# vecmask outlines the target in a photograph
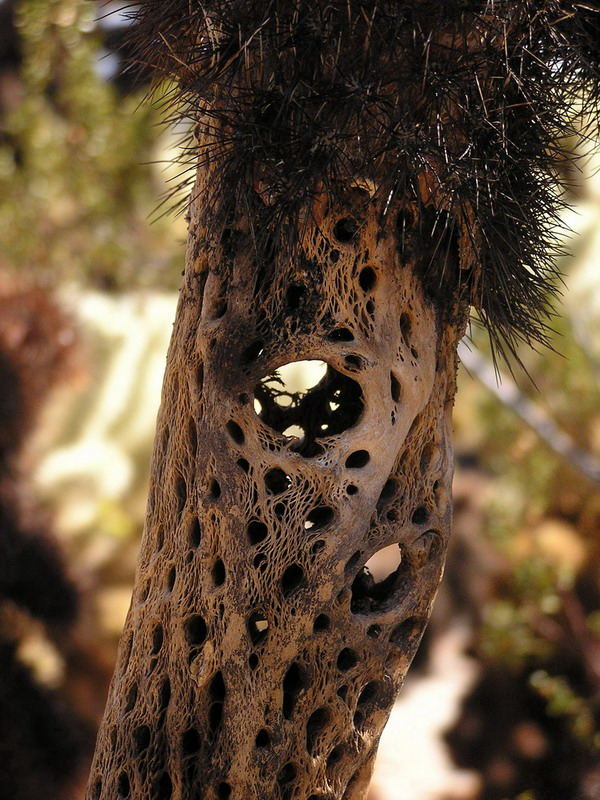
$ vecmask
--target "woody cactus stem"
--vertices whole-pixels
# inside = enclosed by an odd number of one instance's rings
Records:
[[[598,3],[573,0],[449,0],[443,3],[426,0],[268,0],[148,0],[134,5],[139,59],[176,82],[175,94],[200,135],[189,147],[190,168],[199,175],[192,198],[187,266],[168,362],[155,451],[148,513],[133,597],[90,779],[89,800],[357,800],[365,795],[379,736],[420,639],[442,571],[450,524],[450,413],[455,387],[456,351],[469,304],[476,306],[496,345],[513,351],[519,340],[546,339],[545,313],[556,270],[547,246],[562,203],[552,182],[556,138],[574,132],[569,105],[575,97],[588,110],[599,100]],[[327,370],[313,389],[300,394],[273,373],[297,361],[319,361]],[[389,546],[397,555],[389,576],[364,566]]]
[[[366,790],[379,737],[422,634],[441,575],[450,525],[451,444],[449,431],[459,325],[443,324],[422,291],[417,260],[432,257],[416,245],[408,211],[389,213],[382,229],[377,207],[367,203],[366,190],[354,186],[344,198],[304,225],[298,260],[253,261],[246,218],[238,217],[213,251],[198,200],[193,209],[185,279],[169,356],[154,456],[149,507],[134,594],[92,770],[89,798],[232,798],[361,798]],[[265,380],[282,365],[303,360],[325,361],[328,372],[310,393],[281,400]],[[399,548],[400,564],[379,583],[363,567],[375,553],[393,544]],[[286,435],[290,423],[296,426],[296,436]]]

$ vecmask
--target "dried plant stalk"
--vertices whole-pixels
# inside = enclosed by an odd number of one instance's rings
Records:
[[[381,731],[420,640],[441,575],[450,525],[451,442],[450,421],[460,324],[440,324],[440,316],[424,296],[416,262],[429,258],[405,209],[389,215],[382,228],[378,209],[358,185],[329,207],[322,198],[307,216],[297,260],[254,260],[247,219],[240,215],[212,249],[200,198],[193,211],[186,271],[167,368],[153,464],[149,507],[134,594],[92,771],[89,798],[317,798],[363,797]],[[316,359],[329,365],[324,379],[307,395],[288,395],[285,406],[263,381],[283,364]],[[382,581],[363,568],[373,554],[397,544],[401,563]],[[290,419],[304,435],[285,435]]]

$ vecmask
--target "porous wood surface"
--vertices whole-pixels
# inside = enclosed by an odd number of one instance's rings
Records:
[[[425,297],[418,274],[432,255],[406,209],[383,215],[358,187],[338,203],[316,202],[302,230],[297,259],[256,260],[246,219],[240,214],[214,248],[203,224],[201,183],[192,208],[187,263],[167,367],[156,438],[148,510],[134,592],[90,778],[89,799],[215,800],[362,798],[366,791],[379,737],[421,637],[441,575],[451,519],[450,490],[452,470],[450,415],[455,386],[457,327],[444,320]],[[260,381],[287,363],[317,359],[329,365],[325,378],[306,396],[290,396],[283,407]],[[399,545],[402,560],[396,571],[379,584],[364,566],[372,555],[390,545]],[[283,434],[288,422],[304,427],[304,441]]]

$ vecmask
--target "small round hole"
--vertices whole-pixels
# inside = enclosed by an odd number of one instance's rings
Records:
[[[290,477],[280,468],[273,468],[268,470],[264,477],[264,481],[268,492],[274,495],[280,494],[290,487],[291,481]]]
[[[364,450],[358,450],[350,454],[346,460],[345,465],[348,468],[361,468],[365,466],[369,463],[370,459],[370,455],[368,451]]]
[[[429,514],[427,510],[424,506],[420,506],[413,512],[412,516],[412,520],[413,524],[418,525],[424,524],[428,520]]]
[[[337,328],[332,331],[327,335],[327,339],[331,341],[344,342],[349,342],[354,340],[354,336],[350,330],[346,328]]]
[[[130,791],[130,784],[128,776],[126,772],[121,772],[118,778],[117,787],[118,794],[120,798],[125,798],[129,797]]]
[[[338,242],[345,243],[349,243],[356,237],[359,226],[355,219],[348,217],[338,220],[333,229],[333,233]]]
[[[330,625],[330,620],[328,616],[324,614],[319,614],[316,618],[314,622],[313,629],[315,633],[321,632],[329,629]]]
[[[263,541],[267,538],[269,532],[266,524],[257,520],[252,520],[248,525],[247,530],[248,538],[251,545],[255,545]]]
[[[248,364],[256,360],[262,353],[264,349],[264,344],[261,340],[257,340],[247,347],[242,353],[241,359],[243,364]]]
[[[269,624],[265,614],[261,611],[254,611],[248,619],[247,626],[248,631],[252,644],[255,646],[263,642],[267,637],[269,628]]]
[[[137,754],[139,754],[146,750],[150,743],[151,736],[150,729],[147,725],[143,725],[134,729],[133,734],[134,745]]]
[[[207,634],[207,627],[203,618],[199,615],[194,615],[185,621],[185,628],[186,638],[189,644],[196,646],[202,645],[206,638]]]
[[[300,587],[304,579],[304,572],[301,566],[297,564],[293,564],[285,570],[281,578],[281,586],[283,595],[287,597],[293,592]]]
[[[267,562],[267,556],[263,553],[258,553],[253,560],[253,566],[257,569],[263,570],[266,566]]]
[[[305,529],[313,531],[320,530],[331,522],[334,516],[334,512],[333,509],[327,506],[319,506],[310,511],[307,516],[304,525]]]
[[[293,284],[288,287],[286,294],[286,305],[289,310],[296,311],[301,305],[306,292],[306,287],[301,284]]]
[[[226,579],[226,572],[224,563],[221,558],[218,557],[215,561],[212,568],[212,577],[214,586],[217,587],[223,585]]]
[[[257,748],[265,748],[269,746],[271,741],[269,733],[265,729],[261,729],[258,733],[256,737],[255,743]]]
[[[217,793],[219,800],[229,800],[232,790],[231,786],[225,782],[221,782],[218,787]]]
[[[363,364],[362,359],[356,355],[350,354],[345,357],[345,362],[348,367],[352,369],[361,369]]]
[[[234,442],[239,445],[243,444],[245,440],[245,436],[243,431],[241,427],[234,421],[232,420],[227,423],[226,427],[229,434]]]
[[[366,293],[371,291],[375,287],[377,280],[377,276],[374,270],[370,267],[366,267],[361,270],[359,277],[359,284],[362,290]]]
[[[345,648],[338,654],[337,666],[340,671],[345,672],[353,668],[358,662],[358,657],[356,653],[349,648]]]
[[[184,757],[194,754],[200,749],[201,739],[198,732],[195,728],[191,728],[184,732],[182,739],[182,749]]]

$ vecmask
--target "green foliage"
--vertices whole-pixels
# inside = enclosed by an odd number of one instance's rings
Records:
[[[96,5],[85,0],[20,0],[15,14],[22,55],[21,73],[15,80],[19,100],[0,117],[0,195],[8,200],[0,205],[0,239],[3,244],[0,268],[33,272],[54,285],[66,279],[78,278],[108,288],[161,284],[175,286],[179,273],[175,263],[181,261],[181,249],[174,236],[173,223],[165,220],[150,226],[149,218],[165,188],[159,172],[147,165],[159,155],[158,112],[147,103],[141,103],[142,92],[121,98],[113,87],[101,79],[95,69],[101,46],[95,28]]]

